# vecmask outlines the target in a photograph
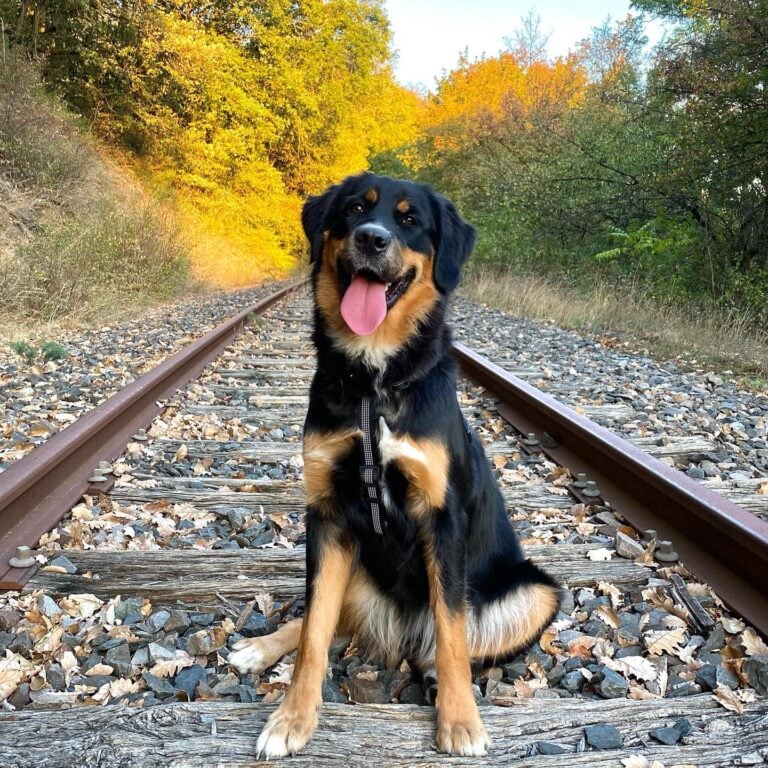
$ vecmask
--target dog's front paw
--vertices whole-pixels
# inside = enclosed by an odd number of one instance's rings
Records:
[[[257,757],[263,756],[267,759],[283,757],[289,754],[294,755],[304,747],[309,740],[317,726],[318,716],[315,707],[308,711],[304,709],[299,710],[284,703],[269,718],[257,742]]]
[[[438,714],[436,739],[438,751],[452,755],[473,756],[480,756],[485,755],[490,742],[488,735],[477,712],[473,715],[456,720],[451,720]]]
[[[233,645],[233,651],[228,658],[228,663],[237,669],[242,675],[250,672],[259,673],[263,671],[274,662],[268,655],[265,648],[267,641],[262,638],[243,638]]]

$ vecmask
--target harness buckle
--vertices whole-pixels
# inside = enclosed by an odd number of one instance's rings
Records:
[[[381,475],[379,466],[375,465],[364,465],[359,468],[361,481],[366,485],[379,485]]]

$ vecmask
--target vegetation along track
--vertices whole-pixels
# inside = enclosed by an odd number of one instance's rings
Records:
[[[121,417],[128,447],[120,454],[111,442],[93,446],[64,470],[73,508],[32,535],[42,502],[31,496],[26,516],[2,514],[3,533],[13,527],[16,543],[32,544],[43,568],[8,571],[5,584],[24,588],[0,596],[0,722],[0,766],[254,765],[256,734],[292,676],[290,656],[260,676],[241,675],[226,662],[235,640],[268,632],[304,607],[301,430],[313,363],[309,339],[310,300],[304,289],[245,324],[236,340],[224,334],[221,353],[184,392],[161,394],[142,378],[134,384],[154,401],[168,397],[164,412],[129,410],[138,420],[154,418],[145,438],[131,419]],[[529,553],[565,585],[563,608],[537,645],[506,665],[476,673],[475,688],[493,743],[487,763],[530,766],[761,765],[768,759],[768,648],[754,626],[765,635],[766,522],[701,487],[482,359],[470,349],[457,344],[456,354],[469,376],[458,384],[463,412],[486,444],[512,519]],[[391,670],[358,655],[354,645],[332,650],[319,730],[295,765],[470,765],[477,761],[438,755],[433,747],[434,716],[406,662]],[[66,501],[61,477],[50,476],[34,452],[0,475],[4,509],[34,485],[19,480],[36,467],[40,496]],[[103,449],[109,462],[108,481],[87,482]],[[670,459],[690,451],[688,442],[649,447]],[[576,472],[584,472],[598,485],[581,488]],[[626,522],[658,531],[648,540]],[[64,439],[52,439],[44,447],[52,456]],[[116,417],[116,397],[104,410]],[[184,377],[195,377],[191,359]],[[676,560],[661,537],[682,557]]]

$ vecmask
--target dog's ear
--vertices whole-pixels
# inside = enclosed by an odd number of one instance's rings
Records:
[[[323,232],[328,228],[326,223],[338,191],[339,185],[330,186],[322,195],[309,197],[302,210],[301,218],[304,231],[310,244],[310,263],[314,263],[321,255],[323,243]]]
[[[434,277],[437,287],[444,293],[448,293],[458,286],[461,268],[471,253],[475,240],[475,231],[473,227],[462,219],[454,205],[449,200],[435,194],[437,237],[435,260]]]

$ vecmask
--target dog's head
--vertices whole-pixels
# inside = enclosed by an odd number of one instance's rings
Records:
[[[458,284],[461,267],[471,252],[474,241],[474,229],[461,218],[452,203],[435,193],[427,185],[368,174],[348,178],[319,196],[310,198],[303,208],[302,223],[310,243],[317,305],[334,340],[350,352],[361,354],[375,347],[386,357],[406,342],[432,310]]]

